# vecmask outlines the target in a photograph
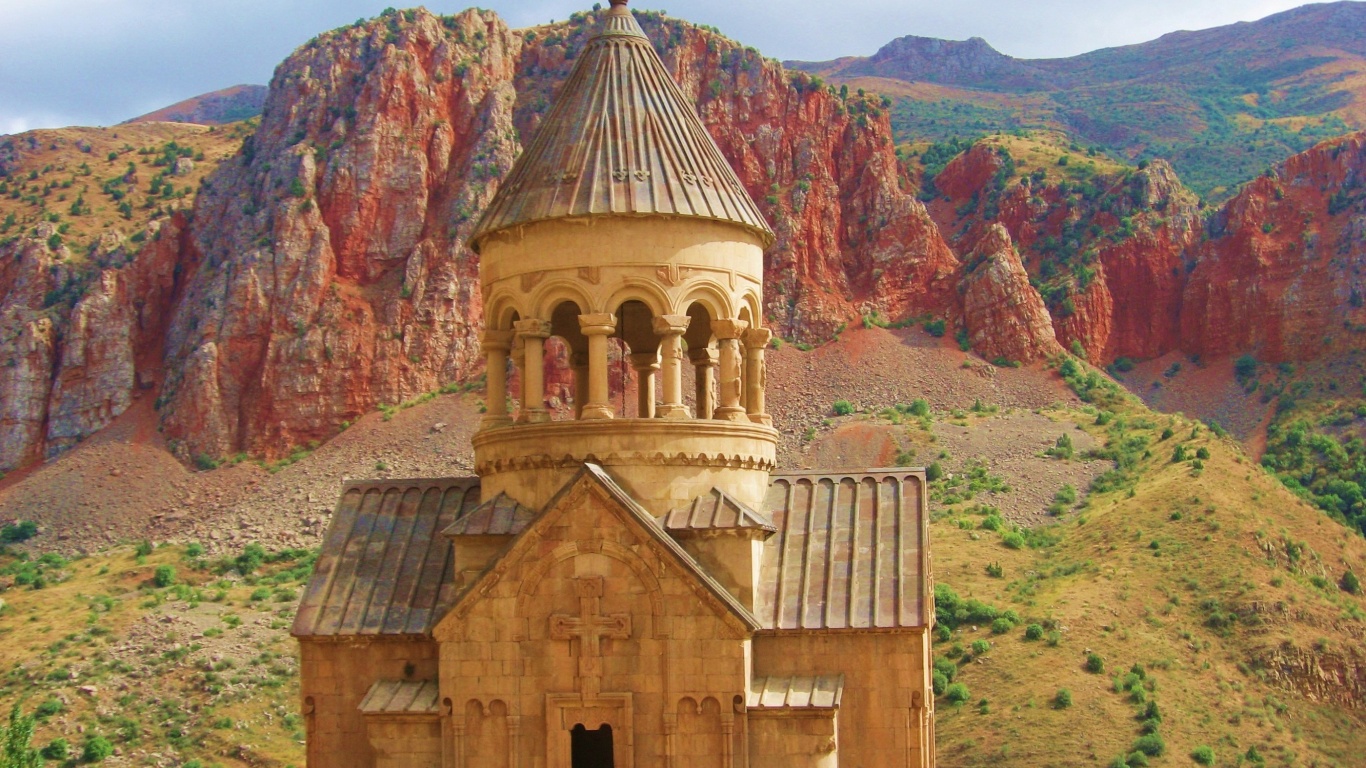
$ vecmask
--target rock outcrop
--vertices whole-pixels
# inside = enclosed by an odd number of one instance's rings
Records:
[[[964,320],[973,348],[989,359],[1002,358],[1009,361],[1032,362],[1061,352],[1049,314],[1040,295],[1029,283],[1029,277],[1004,225],[997,224],[988,227],[978,238],[967,261],[967,274],[964,280]]]

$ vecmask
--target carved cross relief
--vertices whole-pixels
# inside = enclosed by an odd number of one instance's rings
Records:
[[[549,620],[550,637],[555,640],[578,640],[578,676],[582,691],[587,697],[599,694],[602,674],[601,651],[603,638],[621,640],[630,639],[632,630],[630,614],[602,615],[600,605],[604,590],[603,577],[574,578],[575,591],[578,598],[580,610],[578,616],[552,615]]]

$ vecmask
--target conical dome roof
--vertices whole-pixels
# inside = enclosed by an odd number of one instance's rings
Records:
[[[558,218],[598,216],[685,216],[733,223],[749,229],[769,245],[775,237],[755,205],[622,0],[613,0],[600,29],[584,50],[556,102],[474,230],[470,243],[476,251],[489,234],[521,225]]]

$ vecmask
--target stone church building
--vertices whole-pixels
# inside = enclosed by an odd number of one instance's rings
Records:
[[[475,231],[486,323],[487,412],[473,440],[477,477],[350,483],[344,489],[292,631],[299,641],[310,768],[551,768],[712,767],[929,768],[934,765],[933,698],[930,689],[931,578],[924,471],[885,469],[780,472],[775,465],[777,435],[766,412],[764,353],[772,334],[762,327],[763,252],[775,237],[622,0],[613,0],[556,101]],[[545,364],[550,352],[568,356],[573,373],[573,403],[547,408]],[[613,402],[610,375],[633,380],[634,402]],[[519,390],[509,393],[509,361]]]

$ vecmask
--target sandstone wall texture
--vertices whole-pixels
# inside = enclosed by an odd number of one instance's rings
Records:
[[[164,223],[140,245],[115,238],[89,256],[50,249],[44,224],[0,248],[0,472],[56,455],[110,423],[143,394],[157,399],[160,427],[182,460],[247,453],[271,458],[328,436],[363,413],[478,375],[477,339],[483,311],[468,234],[552,100],[592,27],[586,16],[532,32],[511,30],[493,13],[473,10],[445,18],[419,8],[326,33],[298,49],[276,71],[258,131],[204,183],[191,214]],[[1163,161],[1086,187],[1003,177],[1004,157],[981,144],[952,161],[935,182],[941,197],[922,205],[915,179],[893,148],[887,104],[875,95],[840,95],[710,31],[642,12],[641,23],[779,236],[765,263],[767,321],[780,336],[818,342],[862,317],[896,320],[934,315],[967,332],[975,350],[990,358],[1032,361],[1078,346],[1096,363],[1183,351],[1210,357],[1251,352],[1266,361],[1310,358],[1361,346],[1366,326],[1360,270],[1366,247],[1366,134],[1317,146],[1253,182],[1218,211],[1206,211]]]

